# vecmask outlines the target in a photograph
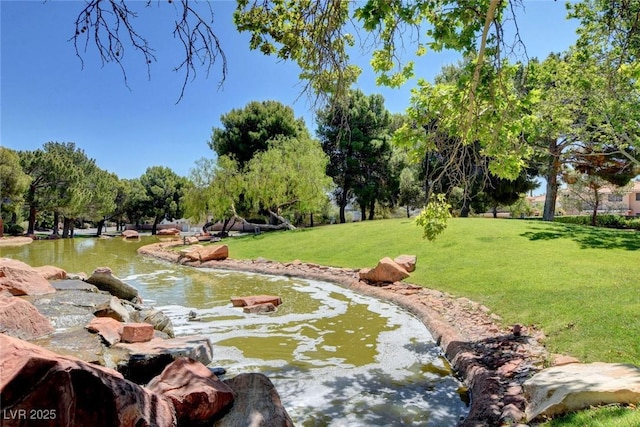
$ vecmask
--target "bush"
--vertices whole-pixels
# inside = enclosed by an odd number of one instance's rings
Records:
[[[604,214],[596,216],[596,226],[598,227],[622,229],[633,229],[640,230],[640,218],[628,218],[618,215]],[[569,224],[585,225],[590,226],[592,220],[591,216],[559,216],[554,218],[554,222]]]
[[[9,224],[4,224],[4,228],[3,232],[12,236],[16,236],[24,234],[24,229],[21,225],[13,223]]]

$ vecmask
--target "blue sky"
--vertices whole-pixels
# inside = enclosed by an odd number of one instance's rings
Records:
[[[183,100],[176,105],[184,75],[171,71],[180,61],[177,41],[173,39],[170,19],[174,14],[173,8],[164,1],[158,2],[140,14],[138,31],[149,40],[156,52],[157,62],[152,64],[150,81],[142,58],[130,48],[126,51],[128,89],[125,85],[121,70],[114,64],[102,65],[95,50],[90,48],[83,56],[84,69],[69,39],[73,35],[75,18],[82,9],[83,1],[0,1],[0,78],[0,145],[17,150],[35,150],[48,141],[73,142],[101,167],[123,178],[139,178],[149,166],[166,166],[185,177],[198,158],[215,156],[207,144],[213,127],[220,127],[220,116],[235,108],[242,108],[251,101],[276,100],[293,107],[297,117],[304,117],[311,132],[315,133],[312,106],[306,97],[299,97],[302,86],[296,65],[265,56],[248,48],[249,35],[236,32],[232,19],[235,1],[216,1],[211,4],[215,15],[213,27],[227,56],[228,75],[220,90],[221,68],[214,66],[207,79],[203,69],[187,87]],[[529,57],[545,58],[548,53],[566,50],[576,39],[576,22],[566,20],[564,1],[540,0],[523,0],[525,10],[520,11],[518,24]],[[367,94],[380,93],[385,97],[387,110],[402,113],[408,104],[412,82],[397,90],[376,87],[367,58],[356,53],[352,58],[365,70],[358,87]],[[429,53],[417,61],[417,76],[432,80],[444,64],[456,63],[458,55],[446,52],[441,54]]]

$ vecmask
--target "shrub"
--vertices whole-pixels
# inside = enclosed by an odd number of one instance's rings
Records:
[[[640,230],[640,218],[628,218],[619,215],[603,214],[596,216],[596,226],[598,227],[622,229],[633,229]],[[591,224],[591,216],[584,215],[582,216],[559,216],[554,218],[554,222],[569,224],[585,225],[590,226]]]
[[[4,224],[4,233],[9,235],[14,236],[22,235],[24,233],[24,229],[21,225],[14,223],[10,223],[12,224]]]

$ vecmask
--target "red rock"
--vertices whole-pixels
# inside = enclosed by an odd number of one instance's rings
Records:
[[[181,233],[180,230],[179,230],[175,228],[168,228],[166,229],[161,229],[157,231],[157,235],[161,236],[172,235],[178,235]]]
[[[132,238],[137,238],[139,237],[139,233],[137,231],[133,230],[125,230],[120,234],[125,238],[127,239]]]
[[[274,304],[270,303],[260,303],[262,304],[257,304],[246,306],[243,307],[243,312],[246,313],[264,313],[273,312],[277,311],[277,307]]]
[[[47,280],[63,280],[67,278],[67,274],[65,270],[54,266],[41,266],[37,267],[34,267],[34,270],[41,276]]]
[[[98,317],[93,319],[86,328],[91,332],[98,333],[110,346],[116,344],[121,341],[121,336],[123,332],[123,324],[120,322],[110,317]]]
[[[279,296],[261,295],[257,296],[235,297],[231,298],[232,305],[235,307],[240,307],[251,306],[259,304],[263,304],[270,303],[277,307],[283,302]]]
[[[167,366],[162,373],[151,380],[146,388],[151,391],[168,398],[173,402],[180,425],[199,425],[207,423],[211,425],[214,417],[225,410],[233,403],[234,397],[233,390],[227,385],[216,377],[204,364],[188,358],[184,357],[176,360]]]
[[[235,393],[234,403],[229,412],[223,418],[216,422],[216,427],[261,426],[293,427],[293,423],[281,402],[280,397],[273,384],[265,375],[258,373],[245,373],[224,381]]]
[[[41,295],[55,292],[55,288],[44,278],[38,274],[36,270],[23,262],[7,258],[0,258],[0,290],[3,289],[16,296],[25,295]]]
[[[121,336],[121,340],[126,343],[132,343],[147,342],[151,340],[154,336],[154,330],[153,325],[146,323],[129,323],[127,324],[123,324],[123,327]]]
[[[211,260],[223,260],[227,258],[229,253],[227,245],[211,245],[200,248],[198,248],[192,251],[187,252],[184,256],[190,260],[203,262]]]
[[[409,273],[415,271],[415,269],[417,258],[415,255],[401,255],[395,258],[394,259],[394,263],[395,262],[403,268]]]
[[[360,279],[371,282],[376,282],[391,283],[402,280],[410,276],[408,272],[398,264],[388,257],[385,257],[379,261],[376,267],[372,269],[364,269],[360,270],[359,275]]]
[[[43,421],[37,425],[52,425],[69,427],[134,426],[177,426],[175,411],[172,404],[167,398],[151,392],[125,379],[117,371],[88,363],[73,357],[61,356],[42,348],[26,342],[0,334],[0,392],[2,396],[3,424],[12,425],[32,425],[27,421],[16,420],[13,424],[4,418],[13,414],[23,413],[29,415],[33,410],[38,409],[37,415],[41,420],[48,416],[50,421]]]
[[[0,331],[14,337],[27,340],[37,338],[52,333],[54,329],[49,320],[44,316],[29,302],[20,298],[9,296],[9,297],[0,295]]]
[[[563,366],[574,363],[580,363],[580,359],[570,356],[558,354],[553,354],[551,358],[551,366]]]

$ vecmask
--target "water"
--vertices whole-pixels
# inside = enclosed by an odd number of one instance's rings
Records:
[[[190,268],[138,256],[135,251],[140,245],[154,242],[154,237],[137,242],[109,239],[76,238],[72,240],[40,241],[21,247],[0,247],[0,256],[18,259],[33,265],[56,265],[70,272],[90,271],[101,266],[109,266],[117,276],[138,288],[146,303],[160,308],[171,317],[177,335],[198,334],[208,336],[213,344],[214,366],[225,367],[228,377],[243,372],[263,372],[273,381],[289,414],[297,426],[450,426],[466,415],[467,409],[460,395],[461,385],[452,375],[449,366],[428,331],[420,321],[402,309],[374,298],[363,296],[329,283],[293,278]],[[268,314],[246,314],[230,304],[230,297],[256,294],[279,295],[283,301],[277,312]],[[198,321],[189,321],[189,311],[197,312]]]

